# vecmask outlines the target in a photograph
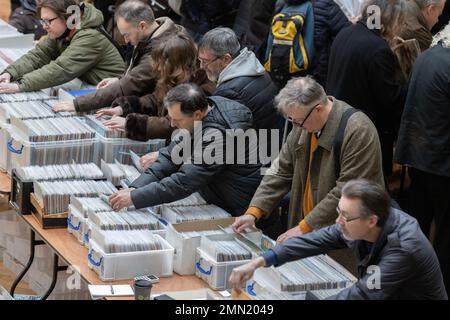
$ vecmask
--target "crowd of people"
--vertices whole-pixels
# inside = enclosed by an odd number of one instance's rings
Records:
[[[450,289],[450,177],[450,42],[449,5],[443,0],[370,0],[363,2],[358,15],[348,15],[344,0],[228,1],[174,1],[157,17],[149,2],[140,0],[112,1],[110,6],[72,0],[22,0],[10,19],[40,39],[35,48],[4,70],[0,76],[0,93],[26,92],[51,87],[81,87],[83,83],[96,87],[95,92],[55,105],[54,112],[72,111],[112,117],[104,125],[116,130],[124,130],[129,138],[137,140],[166,139],[169,146],[140,158],[145,172],[127,188],[110,196],[110,202],[115,211],[132,205],[141,208],[177,201],[197,191],[209,203],[217,205],[237,217],[233,227],[237,233],[254,224],[279,243],[261,257],[233,271],[230,281],[238,292],[258,267],[275,265],[326,252],[360,277],[357,283],[334,297],[338,299],[447,299],[446,289]],[[410,183],[406,199],[395,199],[389,184],[395,163],[407,169]],[[282,27],[276,17],[295,19],[292,9],[306,14],[292,40],[277,38]],[[76,5],[81,9],[81,24],[69,26],[67,8]],[[371,264],[380,268],[380,286],[368,285]]]

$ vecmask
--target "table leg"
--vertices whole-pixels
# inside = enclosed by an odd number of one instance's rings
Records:
[[[30,268],[34,260],[35,252],[35,247],[39,245],[45,245],[45,242],[41,240],[36,240],[35,233],[32,229],[31,231],[30,244],[30,256],[27,264],[24,269],[18,276],[13,283],[11,288],[10,291],[11,296],[14,297],[14,294],[16,289],[18,285],[24,277]]]
[[[54,289],[56,285],[58,274],[58,272],[62,271],[66,271],[68,267],[66,266],[59,266],[59,258],[57,254],[54,254],[53,267],[53,271],[52,282],[49,289],[47,291],[42,297],[42,300],[46,300],[50,295]]]

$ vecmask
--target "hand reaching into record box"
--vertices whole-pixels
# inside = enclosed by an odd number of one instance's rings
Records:
[[[104,126],[108,127],[109,129],[118,130],[124,130],[125,128],[126,122],[126,118],[114,115],[111,119],[103,122]]]
[[[65,101],[57,103],[53,106],[53,110],[55,113],[62,112],[72,112],[76,111],[75,108],[73,101]]]
[[[127,208],[133,205],[132,199],[131,196],[131,191],[135,190],[133,189],[135,188],[129,188],[127,189],[123,189],[113,194],[109,197],[109,202],[114,211],[118,211],[124,208]]]
[[[16,93],[20,92],[19,85],[16,83],[0,83],[0,93]]]

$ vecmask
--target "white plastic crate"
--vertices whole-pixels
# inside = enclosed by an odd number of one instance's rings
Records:
[[[154,274],[159,277],[166,276],[171,276],[173,272],[173,257],[174,249],[160,236],[156,235],[162,243],[164,250],[134,252],[106,254],[92,238],[89,243],[88,262],[88,266],[96,272],[102,281],[124,280],[131,279],[135,277],[150,274]]]
[[[227,218],[223,219],[204,221],[185,222],[179,224],[169,225],[167,228],[166,240],[175,248],[174,259],[174,271],[181,275],[195,275],[195,265],[197,261],[195,260],[196,250],[200,245],[201,241],[201,236],[196,236],[186,237],[181,233],[186,232],[198,231],[215,230],[220,230],[220,227],[225,228],[231,226],[235,220],[235,218]],[[247,237],[254,239],[255,242],[258,242],[262,234],[260,230],[254,230],[253,232],[247,233]]]
[[[10,135],[10,131],[9,131],[11,126],[8,124],[2,123],[4,124],[0,124],[0,170],[6,172],[6,171],[10,172],[11,170],[11,159],[10,154],[8,151],[8,143],[11,139]]]
[[[232,271],[235,268],[249,262],[251,260],[246,260],[226,262],[218,262],[212,257],[206,253],[200,248],[196,248],[196,270],[195,272],[196,276],[200,278],[206,282],[212,289],[217,290],[225,290],[231,287],[228,281]]]
[[[106,163],[112,163],[116,160],[123,164],[133,164],[131,156],[129,154],[130,150],[139,155],[143,155],[148,153],[157,151],[161,148],[165,146],[165,139],[154,139],[146,141],[139,141],[127,139],[110,139],[99,136],[99,156],[97,160],[97,164],[99,165],[102,158]]]
[[[69,204],[68,216],[68,220],[67,227],[68,233],[72,234],[79,242],[80,244],[84,245],[89,242],[88,219],[83,216],[75,207]]]
[[[95,162],[98,160],[97,139],[76,140],[51,142],[41,142],[37,143],[26,141],[13,133],[11,133],[11,139],[8,143],[7,148],[11,158],[12,168],[16,168],[37,165],[48,165],[72,163],[74,161],[77,163],[84,163]]]
[[[306,258],[298,261],[290,262],[279,267],[261,268],[255,271],[253,278],[254,283],[268,291],[285,292],[293,293],[296,292],[303,292],[313,290],[342,289],[353,285],[358,280],[350,272],[330,257],[326,255],[319,255],[312,257]],[[304,275],[304,277],[298,280],[296,285],[299,289],[294,290],[285,282],[287,278],[287,272],[286,268],[293,270],[300,275]]]
[[[89,232],[88,230],[89,241],[94,240],[97,245],[101,248],[105,247],[107,241],[105,231],[101,230],[98,226],[94,225],[92,225],[91,224]],[[160,223],[159,224],[160,229],[152,230],[140,230],[143,231],[147,231],[159,236],[164,239],[165,239],[166,233],[166,229],[164,225]],[[122,232],[120,231],[112,231],[113,232]],[[111,232],[111,231],[107,231],[107,232]]]

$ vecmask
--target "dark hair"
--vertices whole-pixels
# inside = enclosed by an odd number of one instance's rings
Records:
[[[206,95],[200,87],[193,83],[188,83],[184,84],[181,84],[170,90],[167,94],[164,100],[164,105],[166,109],[170,108],[174,104],[179,103],[180,105],[181,112],[186,115],[192,115],[194,112],[199,110],[204,111],[208,108],[208,101]]]
[[[179,84],[188,83],[197,70],[197,50],[194,42],[191,37],[183,32],[171,33],[167,36],[159,37],[152,41],[151,62],[152,68],[158,75],[158,81],[154,92],[159,104],[162,104],[164,98],[169,90]]]
[[[141,0],[127,0],[119,6],[115,13],[115,19],[121,17],[128,23],[130,23],[136,26],[142,21],[145,21],[149,23],[153,23],[155,21],[155,17],[153,12],[150,6],[145,2]]]
[[[367,218],[375,214],[378,218],[377,225],[382,228],[389,214],[390,208],[390,197],[383,187],[376,183],[365,179],[359,179],[357,180],[352,180],[346,183],[342,189],[342,196],[349,199],[359,199],[361,203],[359,210],[360,215]]]
[[[50,9],[55,12],[59,18],[62,18],[66,20],[66,19],[70,17],[71,13],[68,13],[67,10],[70,6],[76,5],[80,5],[80,1],[78,0],[41,0],[37,2],[37,14],[39,17],[41,13],[41,9],[45,7],[46,8]]]

